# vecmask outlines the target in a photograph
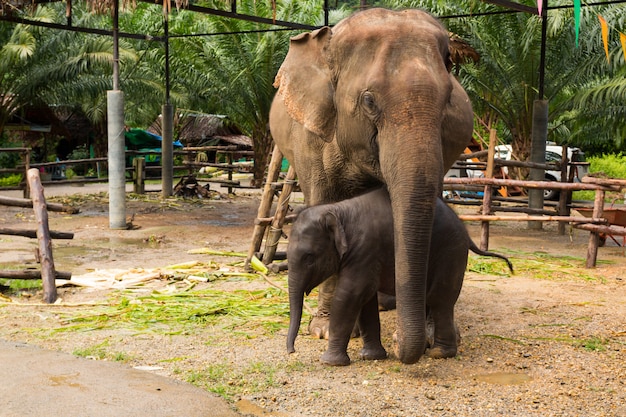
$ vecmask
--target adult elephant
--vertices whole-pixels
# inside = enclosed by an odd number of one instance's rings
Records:
[[[332,29],[327,27],[292,38],[289,51],[276,77],[275,85],[278,91],[270,112],[270,128],[276,144],[295,169],[307,204],[314,205],[347,199],[384,183],[389,191],[393,213],[397,304],[397,339],[396,354],[403,363],[416,363],[425,350],[425,293],[430,240],[436,199],[441,194],[443,176],[472,138],[473,115],[469,97],[451,74],[447,31],[435,18],[420,10],[393,11],[382,9],[368,9],[343,20]],[[318,317],[328,316],[332,295],[328,285],[321,290]]]

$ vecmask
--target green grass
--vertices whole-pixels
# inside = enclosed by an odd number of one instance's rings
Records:
[[[105,340],[98,344],[81,348],[75,349],[72,353],[76,356],[86,358],[90,358],[100,360],[110,360],[118,362],[128,362],[131,358],[131,356],[124,352],[109,352],[109,340]]]
[[[73,331],[88,331],[98,329],[129,329],[137,333],[176,334],[187,334],[210,325],[216,326],[246,337],[253,337],[256,332],[272,334],[288,326],[288,301],[287,294],[273,287],[260,290],[237,290],[231,292],[209,289],[170,294],[160,294],[156,292],[146,296],[130,298],[123,292],[112,294],[108,304],[77,310],[60,310],[59,314],[63,324],[54,331],[60,332]]]
[[[601,174],[609,178],[626,179],[626,155],[621,153],[617,154],[604,154],[601,156],[588,157],[587,160],[590,164],[589,172],[597,175]],[[572,198],[575,200],[589,200],[593,201],[595,197],[595,191],[575,191]],[[611,202],[615,201],[620,203],[624,203],[623,194],[607,193],[605,201],[607,202]]]
[[[550,280],[553,281],[574,279],[595,282],[604,282],[604,278],[595,271],[585,268],[586,259],[582,257],[578,257],[559,255],[553,255],[543,252],[527,252],[506,249],[498,251],[507,256],[513,264],[515,270],[515,274],[526,275],[536,279]],[[503,261],[496,258],[489,258],[470,256],[468,260],[468,270],[475,273],[505,276],[511,275]],[[602,261],[602,263],[611,263],[608,261]]]
[[[237,396],[264,391],[270,388],[282,386],[283,382],[277,379],[277,374],[284,372],[289,370],[290,365],[284,362],[280,363],[253,362],[243,369],[225,362],[210,365],[203,369],[189,372],[187,379],[188,382],[212,392],[230,400]]]

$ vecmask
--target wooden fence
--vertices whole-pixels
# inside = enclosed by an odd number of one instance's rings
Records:
[[[0,186],[0,190],[22,190],[25,198],[29,196],[28,182],[26,180],[26,174],[30,168],[36,168],[40,170],[41,181],[43,185],[54,184],[72,184],[101,183],[108,182],[107,171],[108,158],[97,158],[39,163],[31,163],[30,156],[31,148],[0,148],[0,153],[19,153],[23,161],[15,168],[8,168],[0,169],[0,173],[24,173],[24,179],[18,186]],[[216,168],[226,174],[226,178],[199,178],[200,181],[219,184],[228,189],[228,193],[232,193],[233,189],[246,187],[240,181],[234,178],[234,174],[250,172],[245,165],[234,160],[238,156],[252,156],[254,152],[239,149],[235,146],[209,146],[203,147],[184,148],[174,151],[174,157],[179,157],[181,164],[174,167],[175,176],[179,178],[186,175],[195,175],[201,167]],[[161,165],[139,164],[127,165],[128,180],[135,184],[135,192],[144,192],[143,184],[146,178],[160,179]],[[93,171],[93,175],[68,178],[60,174],[69,167],[75,167],[82,166],[90,167]],[[160,152],[126,151],[126,157],[135,160],[150,155],[160,155]],[[223,155],[226,162],[210,162],[204,157],[208,153]],[[57,173],[56,177],[51,173]]]
[[[48,210],[75,213],[75,209],[56,204],[46,203],[38,169],[32,168],[27,173],[27,181],[30,189],[31,199],[23,199],[4,197],[0,197],[0,205],[10,206],[33,207],[37,226],[36,230],[31,230],[0,228],[0,234],[33,238],[38,239],[38,246],[35,256],[41,267],[40,271],[27,269],[19,271],[11,270],[0,270],[0,277],[11,279],[41,279],[43,288],[43,300],[47,303],[54,303],[57,298],[56,286],[55,282],[56,278],[70,279],[72,273],[56,271],[53,260],[51,239],[73,239],[74,234],[66,232],[57,232],[49,230],[48,219]]]

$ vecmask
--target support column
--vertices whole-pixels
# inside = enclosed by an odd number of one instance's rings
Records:
[[[162,197],[166,198],[171,196],[173,192],[173,106],[170,104],[165,104],[162,108],[162,156],[161,160],[162,166]]]
[[[545,164],[545,157],[547,136],[548,114],[548,100],[535,100],[533,106],[533,117],[530,162]],[[528,193],[529,197],[529,208],[534,209],[543,209],[544,204],[543,189],[530,189]],[[529,181],[545,181],[545,169],[530,168]],[[528,228],[532,230],[541,230],[543,224],[539,221],[528,221]]]
[[[124,96],[122,91],[116,90],[107,91],[107,107],[108,151],[109,202],[109,224],[111,229],[126,229],[125,190],[125,158],[124,115]]]

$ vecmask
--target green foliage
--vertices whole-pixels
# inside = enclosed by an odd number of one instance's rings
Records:
[[[19,185],[22,181],[23,179],[23,175],[18,173],[14,173],[16,174],[5,174],[1,176],[0,177],[0,187],[11,187]]]
[[[590,162],[590,172],[595,173],[604,173],[607,177],[612,178],[626,179],[626,155],[621,153],[617,154],[605,154],[601,156],[595,156],[587,158],[587,161]]]

